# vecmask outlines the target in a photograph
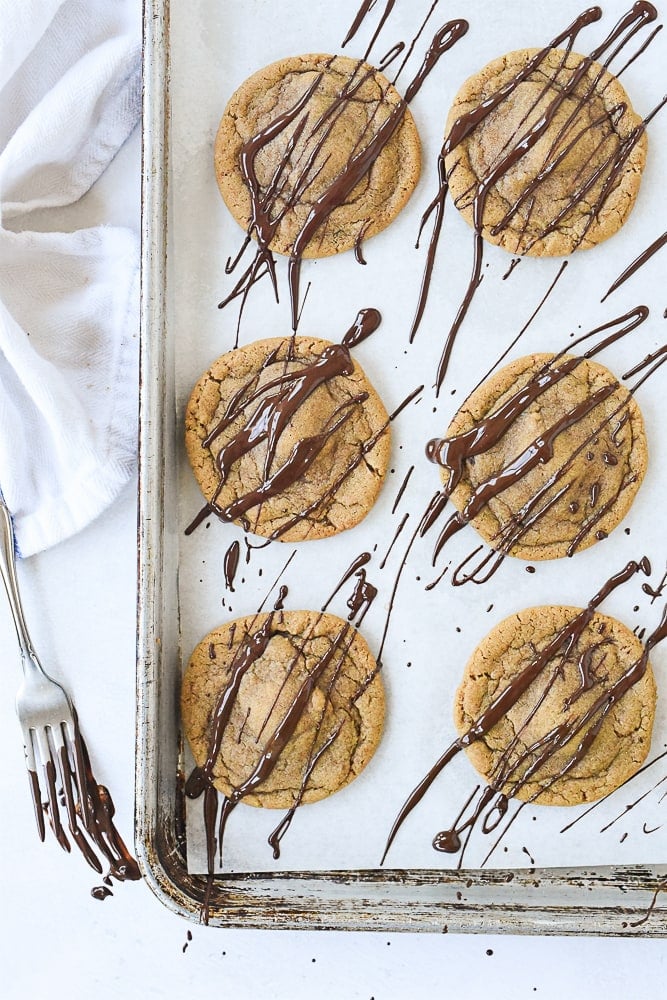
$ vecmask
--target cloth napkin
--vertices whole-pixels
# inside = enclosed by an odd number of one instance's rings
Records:
[[[140,0],[0,0],[0,489],[13,515],[18,552],[25,557],[56,543],[84,527],[111,502],[134,472],[136,461],[139,245],[136,232],[106,225],[70,233],[32,231],[31,212],[71,204],[88,191],[137,124],[141,106]],[[40,230],[49,215],[40,212]]]

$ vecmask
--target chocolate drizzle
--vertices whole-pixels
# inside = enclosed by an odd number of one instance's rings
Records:
[[[640,29],[658,16],[655,7],[644,0],[638,0],[598,47],[580,61],[565,81],[552,90],[552,80],[547,80],[533,107],[549,95],[546,107],[534,124],[522,131],[525,118],[492,165],[470,193],[474,234],[474,249],[471,276],[461,304],[447,335],[436,374],[435,386],[438,394],[445,379],[454,343],[482,277],[484,215],[488,193],[545,136],[565,101],[573,99],[575,107],[551,144],[541,168],[533,180],[529,181],[502,220],[494,225],[492,232],[498,236],[523,210],[525,218],[524,232],[529,221],[535,192],[593,125],[582,128],[577,123],[578,113],[589,101],[609,64]],[[422,218],[420,233],[431,214],[436,213],[419,297],[410,337],[414,338],[425,309],[452,171],[456,170],[456,162],[447,170],[445,161],[467,137],[526,80],[541,67],[550,52],[565,44],[565,56],[571,53],[576,39],[583,28],[600,19],[602,12],[599,6],[586,10],[529,61],[510,81],[454,122],[445,139],[438,161],[439,190]],[[665,97],[648,116],[623,139],[618,138],[612,152],[582,180],[566,204],[555,206],[555,215],[533,238],[518,242],[516,253],[524,254],[555,230],[601,181],[601,187],[576,245],[580,245],[614,188],[632,151],[643,135],[647,125],[664,105]],[[582,83],[591,66],[611,49],[610,55],[592,83]],[[616,119],[620,120],[628,108],[616,108]],[[566,68],[564,57],[559,64],[559,74]]]
[[[355,62],[352,73],[326,111],[314,113],[314,125],[309,118],[310,110],[316,106],[322,74],[318,74],[291,108],[280,114],[243,145],[239,157],[239,166],[251,200],[250,219],[245,240],[237,256],[227,262],[226,273],[232,273],[253,238],[258,244],[255,256],[229,293],[219,304],[220,309],[240,296],[241,304],[239,322],[248,294],[256,281],[268,273],[277,299],[278,290],[275,260],[270,244],[286,211],[298,203],[303,193],[309,189],[322,170],[321,153],[336,121],[355,98],[360,85],[375,72],[364,63],[393,5],[393,0],[389,1],[364,58]],[[328,221],[334,211],[348,200],[402,124],[407,106],[416,95],[441,56],[468,31],[468,22],[459,19],[448,22],[436,32],[420,67],[406,90],[405,98],[389,111],[384,121],[369,135],[361,134],[348,160],[328,186],[313,200],[308,215],[293,240],[288,265],[288,284],[290,292],[292,329],[297,331],[299,316],[299,292],[302,258],[311,241]],[[283,154],[267,188],[263,188],[257,177],[256,160],[259,153],[272,142],[277,141],[291,128],[291,137],[283,142]],[[372,5],[363,4],[344,41],[344,45],[353,37]],[[399,42],[383,59],[380,68],[384,69],[405,47]],[[357,258],[362,264],[361,243],[369,224],[367,220],[358,234],[355,247]],[[300,142],[307,152],[297,155],[297,146]],[[284,200],[284,208],[278,208],[278,196]]]
[[[378,0],[363,0],[363,1],[341,45],[342,49],[354,38],[361,26],[364,20],[375,5]],[[396,0],[385,0],[385,7],[377,26],[366,51],[364,55],[364,59],[368,59],[373,46],[394,6]]]
[[[265,654],[273,637],[282,633],[278,610],[262,616],[255,616],[234,655],[227,684],[211,715],[206,760],[192,771],[185,784],[185,794],[192,799],[202,796],[207,848],[208,883],[202,908],[202,920],[208,921],[209,900],[217,853],[221,861],[225,827],[231,813],[243,798],[261,786],[273,772],[309,704],[318,683],[323,682],[324,700],[318,714],[309,754],[306,759],[300,785],[292,805],[269,838],[275,859],[279,857],[281,840],[291,823],[296,809],[301,803],[314,768],[339,735],[345,719],[335,720],[329,732],[324,732],[326,710],[356,634],[350,623],[344,623],[298,684],[295,693],[271,732],[263,738],[257,761],[247,776],[234,787],[231,793],[220,800],[214,785],[214,771],[239,693],[242,680],[251,667]],[[348,604],[351,619],[369,607],[377,591],[366,580],[364,567],[370,556],[365,552],[352,564],[337,589],[354,574],[358,580]],[[306,644],[322,618],[322,611],[298,642],[294,657],[287,666],[288,676],[296,668]],[[377,668],[358,685],[350,698],[351,706],[361,697],[377,673]],[[269,722],[270,712],[263,725]]]
[[[490,501],[553,457],[554,444],[560,434],[594,412],[597,407],[615,394],[620,397],[611,410],[594,423],[593,428],[552,474],[497,533],[493,551],[484,557],[472,573],[462,573],[468,558],[451,577],[455,586],[468,581],[485,582],[499,566],[504,556],[567,492],[569,485],[559,483],[582,451],[592,458],[591,444],[597,442],[601,431],[614,422],[610,441],[617,448],[623,443],[616,436],[628,418],[627,406],[636,389],[667,359],[667,348],[659,348],[626,374],[632,375],[648,368],[648,372],[630,389],[624,391],[616,381],[603,386],[563,413],[509,462],[476,487],[462,509],[451,516],[441,530],[434,547],[433,564],[448,540],[482,511]],[[431,503],[422,520],[421,535],[429,530],[443,511],[448,499],[461,481],[465,465],[491,449],[512,430],[514,424],[546,391],[574,372],[584,359],[589,359],[642,324],[649,314],[645,306],[638,307],[578,337],[570,346],[575,346],[608,330],[612,331],[581,356],[566,356],[564,350],[555,355],[505,402],[464,432],[453,437],[431,440],[426,447],[427,458],[448,471],[448,483]],[[630,472],[622,478],[616,492],[599,507],[600,481],[591,484],[588,505],[592,511],[570,542],[567,554],[571,556],[614,504],[622,492],[636,483],[636,476]],[[602,465],[612,468],[619,463],[613,452],[605,451],[602,456]],[[566,505],[575,514],[580,505],[576,500]],[[479,577],[478,572],[490,564],[490,570]],[[606,537],[605,531],[598,531],[598,539]]]
[[[247,530],[251,527],[247,514],[268,500],[286,491],[305,476],[333,435],[350,419],[355,408],[360,407],[368,397],[365,391],[350,397],[336,408],[318,433],[297,441],[286,459],[275,469],[274,464],[281,437],[300,408],[319,387],[339,376],[350,375],[355,369],[347,346],[331,344],[313,359],[289,373],[286,361],[278,362],[276,350],[267,356],[257,376],[229,400],[222,417],[201,443],[203,448],[209,448],[221,434],[240,418],[246,419],[215,456],[215,466],[219,481],[212,498],[186,530],[188,535],[212,512],[225,521],[240,519]],[[219,498],[232,470],[242,458],[260,446],[264,451],[262,463],[263,473],[259,484],[225,505],[219,504]],[[332,499],[339,484],[328,487],[317,501],[280,524],[269,537],[274,540]],[[381,435],[375,435],[361,447],[357,460],[350,462],[342,479],[353,472]],[[367,310],[351,329],[367,332],[374,322],[373,311]],[[264,371],[270,372],[275,367],[279,373],[261,386],[257,382]],[[289,344],[287,362],[292,358],[292,348]]]
[[[624,283],[656,253],[667,243],[667,232],[665,232],[631,262],[611,285],[603,297],[601,301],[602,302],[619,287]]]
[[[452,827],[439,833],[434,840],[434,848],[454,853],[463,849],[462,833],[468,836],[483,815],[483,833],[493,831],[507,811],[507,787],[514,795],[530,781],[540,781],[539,791],[527,801],[532,800],[570,772],[589,752],[604,720],[613,706],[644,676],[651,650],[667,636],[667,608],[659,624],[646,641],[642,655],[608,686],[601,685],[601,692],[584,711],[555,725],[542,739],[524,749],[520,749],[521,729],[501,757],[494,770],[491,783],[474,792]],[[401,826],[451,760],[476,741],[484,738],[539,678],[546,676],[546,685],[538,701],[538,707],[559,675],[561,660],[572,652],[597,610],[613,591],[630,580],[636,573],[651,574],[650,562],[645,558],[631,562],[607,581],[589,603],[535,653],[524,668],[503,688],[497,693],[489,705],[459,738],[452,743],[411,793],[401,809],[391,829],[381,862],[382,864]],[[541,778],[542,770],[555,755],[576,739],[576,745],[556,775]],[[590,663],[580,663],[583,687],[590,681]],[[474,801],[469,817],[463,818]]]
[[[260,508],[265,501],[287,491],[305,476],[333,435],[350,419],[355,408],[362,406],[369,395],[365,392],[357,393],[338,405],[317,434],[296,441],[289,455],[277,469],[272,468],[280,439],[300,407],[317,388],[339,375],[350,374],[355,369],[347,346],[333,344],[326,347],[316,358],[295,371],[288,373],[286,361],[277,362],[278,350],[269,354],[257,376],[230,399],[222,417],[202,442],[202,447],[209,447],[234,421],[248,413],[246,420],[214,458],[218,482],[213,496],[185,530],[186,535],[191,534],[212,512],[225,521],[240,519],[245,530],[253,530],[247,512]],[[359,446],[356,454],[316,499],[283,520],[268,536],[269,541],[279,539],[299,522],[325,511],[344,482],[366,459],[395,418],[412,402],[417,402],[424,386],[417,386],[396,408],[378,430]],[[224,506],[218,502],[232,467],[259,445],[265,446],[262,482]],[[363,310],[353,325],[367,331],[375,323],[374,310]],[[274,364],[280,369],[280,374],[257,388],[257,382],[262,372]],[[291,353],[293,348],[288,340],[288,359],[296,360]]]

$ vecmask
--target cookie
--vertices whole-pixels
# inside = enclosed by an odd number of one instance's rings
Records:
[[[357,525],[373,506],[387,471],[390,452],[389,418],[382,402],[346,346],[309,337],[263,339],[219,357],[196,384],[186,410],[186,447],[194,473],[211,510],[225,520],[234,520],[256,534],[289,542],[327,537]]]
[[[224,111],[215,142],[215,170],[221,194],[233,217],[257,239],[257,219],[261,216],[262,234],[259,243],[278,253],[290,255],[314,205],[325,196],[332,200],[315,232],[295,255],[299,257],[324,257],[347,250],[386,228],[407,202],[418,180],[421,167],[421,147],[415,123],[401,96],[382,74],[361,61],[342,56],[311,54],[282,59],[255,73],[237,89]],[[341,187],[352,158],[361,156],[390,117],[396,121],[394,133],[370,156],[370,165],[350,192]],[[251,164],[252,181],[244,170],[243,162]]]
[[[490,183],[483,203],[481,232],[484,238],[512,253],[545,256],[566,255],[577,249],[591,248],[614,234],[623,225],[635,203],[646,158],[647,139],[641,119],[634,111],[620,82],[595,61],[585,68],[583,56],[557,49],[550,49],[520,83],[515,80],[539,54],[538,48],[512,52],[492,61],[463,84],[448,115],[446,137],[459,118],[493,99],[505,87],[508,91],[446,155],[445,164],[453,200],[467,222],[474,226],[474,204],[480,185]],[[517,146],[543,118],[550,121],[533,146],[521,156]]]
[[[482,738],[465,748],[473,767],[496,789],[519,799],[545,805],[573,805],[596,800],[612,792],[638,770],[649,752],[657,692],[650,664],[604,714],[591,709],[643,657],[643,644],[624,624],[596,611],[570,647],[566,642],[544,663],[535,679]],[[486,636],[469,661],[455,699],[454,722],[460,734],[466,733],[475,722],[510,685],[582,611],[573,607],[546,606],[527,609],[505,619]]]
[[[467,399],[450,424],[445,439],[436,439],[428,445],[428,456],[443,466],[443,480],[454,487],[450,497],[460,513],[452,520],[455,528],[469,522],[494,549],[527,560],[551,559],[571,555],[607,537],[628,512],[644,476],[649,458],[642,415],[634,399],[606,368],[594,361],[565,355],[537,354],[518,359],[485,380]],[[456,474],[451,473],[458,454],[462,460]]]
[[[195,649],[183,677],[181,705],[184,730],[198,767],[206,767],[207,758],[212,757],[211,777],[216,788],[231,798],[235,795],[249,805],[285,809],[324,798],[350,783],[366,766],[378,746],[383,729],[385,701],[382,681],[376,663],[364,639],[348,622],[319,611],[280,611],[237,619],[210,632]],[[220,717],[223,697],[230,708],[218,746],[212,747],[212,717]],[[262,767],[266,776],[258,784],[248,780]]]

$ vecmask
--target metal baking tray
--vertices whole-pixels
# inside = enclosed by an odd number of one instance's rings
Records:
[[[173,911],[196,922],[199,918],[207,879],[189,874],[186,866],[181,733],[178,706],[180,647],[178,580],[179,525],[176,520],[176,492],[170,472],[179,447],[174,400],[174,337],[167,324],[166,287],[167,224],[170,203],[168,149],[170,117],[170,0],[144,0],[144,74],[141,345],[136,757],[136,851],[145,879],[160,900]],[[390,870],[216,876],[210,900],[210,925],[260,928],[614,935],[667,935],[667,894],[658,891],[667,877],[667,868],[641,865],[597,868],[508,870]]]

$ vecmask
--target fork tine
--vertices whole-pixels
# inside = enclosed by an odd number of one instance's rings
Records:
[[[33,731],[43,766],[48,794],[48,811],[49,821],[55,836],[62,848],[69,853],[71,849],[69,842],[64,832],[60,819],[60,813],[55,781],[56,772],[48,736],[48,730],[38,728]]]
[[[32,731],[28,730],[25,734],[24,747],[25,759],[29,777],[30,787],[40,841],[44,843],[45,837],[45,825],[41,794],[33,744],[32,739]]]
[[[66,803],[69,829],[72,837],[84,856],[89,865],[100,875],[103,871],[102,864],[84,835],[78,824],[74,793],[73,774],[70,761],[69,750],[75,755],[75,745],[69,741],[66,723],[62,723],[62,734],[65,738],[58,752],[60,771]],[[78,803],[81,804],[83,798],[80,787],[76,786]]]
[[[92,820],[88,790],[88,785],[86,765],[81,743],[81,737],[78,726],[78,722],[75,710],[73,708],[73,725],[62,723],[68,737],[74,763],[74,782],[78,795],[78,801],[82,823],[86,830],[90,830]]]

